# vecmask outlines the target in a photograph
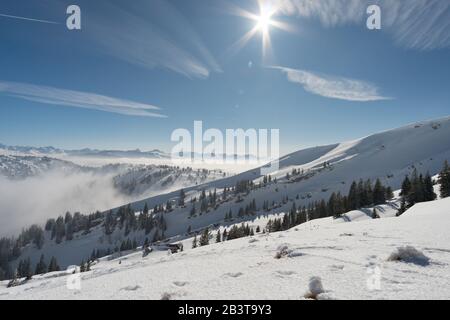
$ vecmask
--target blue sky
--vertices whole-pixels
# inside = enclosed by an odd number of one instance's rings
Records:
[[[416,121],[447,116],[450,110],[450,3],[438,0],[397,2],[354,0],[333,1],[327,0],[313,2],[308,6],[306,0],[285,0],[271,19],[290,26],[289,32],[270,25],[271,53],[263,57],[261,30],[237,51],[235,43],[258,23],[244,16],[241,10],[259,15],[258,1],[186,0],[159,1],[108,1],[4,0],[0,6],[0,142],[9,145],[49,145],[64,148],[136,149],[148,150],[157,148],[169,151],[172,146],[169,135],[177,128],[193,128],[193,120],[203,120],[205,128],[280,128],[281,152],[285,153],[305,147],[348,140]],[[375,2],[382,8],[382,30],[371,31],[366,28],[366,7]],[[81,7],[82,31],[70,31],[65,27],[66,9],[72,3]],[[52,22],[25,20],[18,17]]]

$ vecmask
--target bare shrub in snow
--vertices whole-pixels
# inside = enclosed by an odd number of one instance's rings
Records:
[[[286,245],[280,245],[277,250],[276,254],[275,254],[274,258],[277,259],[286,258],[284,257],[292,258],[299,257],[305,255],[301,252],[296,250],[288,249],[290,248]]]
[[[282,245],[280,246],[279,246],[276,253],[274,258],[276,259],[280,259],[284,257],[288,256],[291,251],[289,249],[287,245]]]
[[[430,258],[429,258],[422,253],[422,252],[411,246],[405,246],[407,247],[402,247],[398,248],[388,257],[388,261],[400,261],[408,263],[412,263],[424,266],[428,265],[430,262]]]
[[[352,233],[343,233],[338,236],[343,237],[351,237],[355,235]]]
[[[323,287],[321,278],[319,277],[312,277],[310,278],[309,287],[309,291],[305,294],[304,298],[318,300],[320,295],[324,293],[325,293],[325,291]]]
[[[162,294],[161,299],[162,300],[171,300],[171,294],[166,292]]]

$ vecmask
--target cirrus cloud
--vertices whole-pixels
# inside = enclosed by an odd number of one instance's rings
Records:
[[[365,20],[368,16],[366,12],[369,5],[379,5],[382,13],[382,30],[390,34],[395,43],[406,48],[420,50],[431,50],[450,47],[450,1],[440,0],[324,0],[317,1],[306,0],[266,0],[270,2],[275,2],[279,9],[279,14],[308,18],[317,19],[326,27],[333,27],[343,25],[365,25]]]
[[[0,81],[0,93],[26,100],[45,104],[74,107],[97,110],[107,112],[120,114],[130,116],[139,116],[165,118],[167,116],[154,112],[160,110],[160,108],[152,105],[93,93],[70,90],[24,83],[10,82],[6,82]]]
[[[275,66],[270,68],[279,70],[286,74],[288,81],[302,86],[304,90],[313,94],[329,98],[349,101],[366,102],[392,99],[387,97],[381,96],[378,92],[378,88],[372,84],[364,81],[315,73],[309,71],[287,68],[285,67]]]

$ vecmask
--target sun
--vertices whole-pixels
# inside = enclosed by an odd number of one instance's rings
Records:
[[[264,58],[271,49],[271,42],[270,31],[271,27],[284,30],[285,31],[292,32],[296,31],[289,25],[272,18],[279,13],[279,6],[277,6],[275,2],[267,0],[258,0],[259,9],[259,13],[253,13],[236,6],[234,12],[239,16],[255,21],[255,26],[233,45],[231,49],[234,51],[238,51],[247,44],[249,40],[253,38],[256,34],[260,33],[262,40],[262,54]]]
[[[271,21],[271,17],[272,15],[268,12],[261,12],[261,15],[256,17],[256,22],[257,22],[256,26],[261,32],[265,33],[269,32],[269,28],[273,23],[272,19]]]

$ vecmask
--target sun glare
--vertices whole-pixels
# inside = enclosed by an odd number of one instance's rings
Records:
[[[272,23],[271,19],[271,15],[267,12],[261,12],[261,15],[256,19],[257,23],[257,29],[265,33],[269,31],[269,27]]]
[[[294,32],[294,28],[287,24],[272,18],[277,15],[279,8],[276,3],[268,0],[257,0],[259,7],[259,13],[253,13],[239,7],[235,7],[235,12],[240,16],[254,21],[255,23],[254,27],[248,32],[232,46],[232,51],[237,51],[247,44],[249,40],[253,38],[257,33],[261,33],[262,43],[262,47],[263,59],[271,50],[271,45],[270,30],[272,27],[278,29],[290,32]]]

